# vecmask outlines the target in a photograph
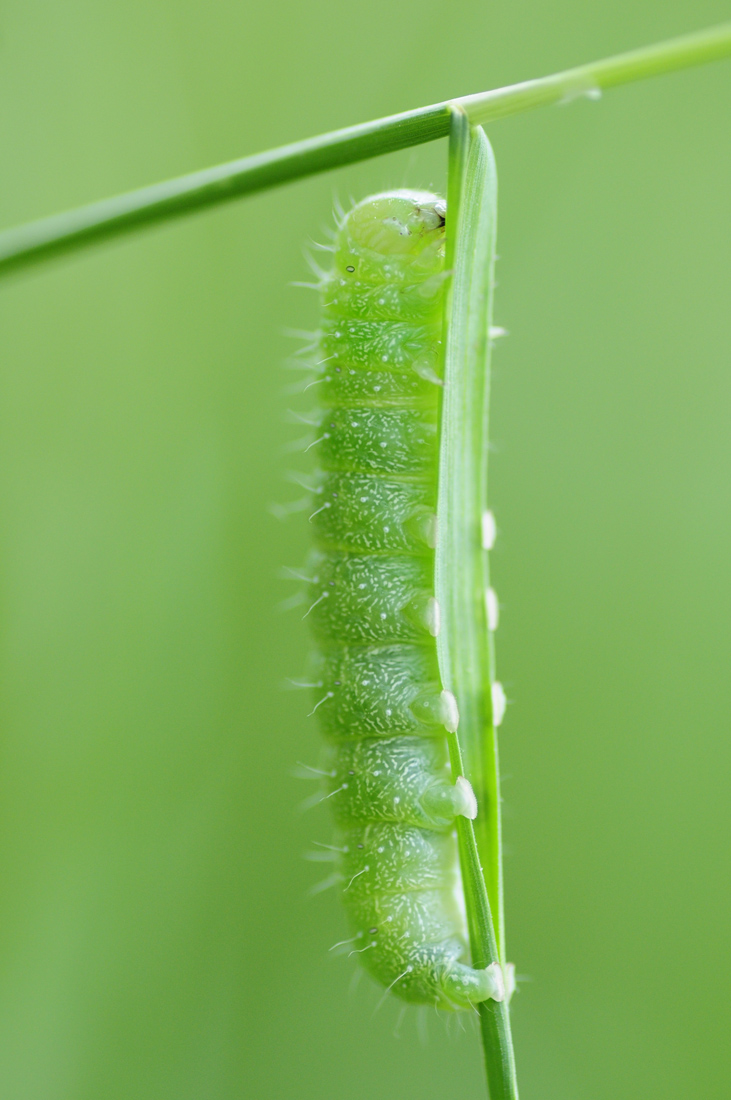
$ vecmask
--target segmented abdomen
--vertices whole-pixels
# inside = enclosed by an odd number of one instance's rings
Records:
[[[444,728],[456,729],[456,703],[440,684],[435,639],[439,629],[439,609],[434,597],[434,547],[436,542],[437,424],[443,303],[445,203],[436,196],[414,192],[392,192],[365,200],[344,219],[336,241],[334,270],[324,281],[318,393],[323,410],[316,449],[319,461],[310,621],[321,654],[317,710],[329,747],[329,794],[340,837],[343,897],[362,962],[381,983],[405,999],[456,1008],[487,998],[494,990],[490,974],[470,968],[454,822],[458,813],[475,816],[474,796],[465,780],[451,780]]]

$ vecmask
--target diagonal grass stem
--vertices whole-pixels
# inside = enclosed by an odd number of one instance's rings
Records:
[[[484,124],[507,116],[645,78],[731,56],[731,22],[571,69],[557,74],[440,103],[339,130],[157,184],[0,232],[0,275],[155,224],[160,224],[301,178],[447,136],[450,128],[450,106],[459,105],[473,124]]]

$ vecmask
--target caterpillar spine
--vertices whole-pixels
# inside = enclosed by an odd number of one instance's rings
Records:
[[[444,258],[446,203],[436,195],[413,191],[395,191],[367,198],[343,218],[334,244],[334,269],[321,277],[322,321],[316,356],[322,369],[316,380],[321,413],[311,448],[318,456],[315,510],[310,517],[316,544],[309,570],[308,619],[319,650],[315,708],[327,745],[328,800],[334,812],[344,902],[361,962],[388,991],[408,1001],[461,1010],[488,998],[504,998],[503,975],[496,963],[482,971],[471,967],[454,822],[458,815],[474,817],[478,809],[468,781],[450,776],[446,734],[458,725],[456,702],[440,683],[435,639],[439,631],[439,608],[433,593],[438,453],[437,426],[445,279]]]

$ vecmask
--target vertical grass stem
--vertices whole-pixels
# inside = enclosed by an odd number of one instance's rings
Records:
[[[447,267],[452,273],[446,311],[444,384],[441,410],[438,506],[440,536],[436,556],[436,592],[443,613],[438,655],[443,683],[456,696],[460,714],[459,732],[449,737],[453,775],[466,774],[475,790],[479,809],[475,823],[460,818],[458,833],[473,964],[480,968],[496,961],[505,966],[498,755],[492,708],[493,654],[484,594],[489,580],[487,555],[482,546],[481,521],[486,504],[490,345],[489,341],[496,228],[497,181],[493,153],[483,130],[472,128],[466,115],[458,106],[452,112],[450,136],[447,228]],[[490,1100],[518,1100],[508,1003],[483,1001],[479,1011]]]

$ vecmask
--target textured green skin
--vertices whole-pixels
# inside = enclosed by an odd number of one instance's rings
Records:
[[[364,200],[347,216],[336,241],[334,271],[322,282],[323,318],[318,359],[324,361],[317,391],[324,408],[316,448],[321,468],[313,526],[315,535],[309,619],[321,654],[317,712],[329,746],[330,801],[340,836],[343,897],[362,963],[385,986],[406,1000],[462,1009],[488,996],[483,973],[470,968],[454,822],[459,800],[450,777],[445,730],[440,717],[440,682],[429,608],[434,589],[434,512],[436,504],[438,384],[444,284],[444,204],[436,195],[396,192]]]

